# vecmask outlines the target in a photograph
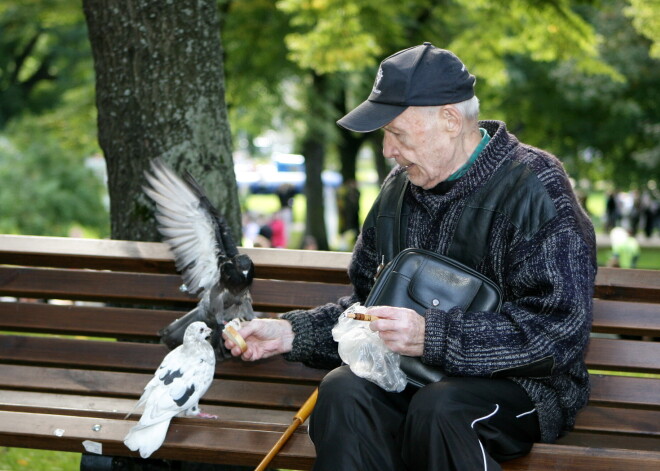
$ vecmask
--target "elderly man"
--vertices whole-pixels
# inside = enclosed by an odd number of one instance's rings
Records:
[[[281,353],[289,360],[333,369],[321,383],[318,403],[310,421],[310,435],[317,449],[316,470],[451,470],[500,469],[498,462],[527,454],[535,441],[552,442],[573,426],[577,410],[586,404],[590,382],[583,358],[590,330],[593,286],[596,270],[594,229],[579,205],[560,162],[548,153],[521,143],[499,121],[477,121],[479,103],[474,91],[475,79],[455,54],[427,43],[395,53],[381,63],[370,97],[337,123],[355,132],[384,131],[383,155],[399,164],[390,173],[355,245],[349,273],[354,290],[352,296],[312,310],[288,312],[276,320],[254,320],[240,329],[249,346],[242,359],[253,360]],[[340,360],[331,331],[341,313],[354,302],[364,302],[374,284],[383,246],[398,235],[384,229],[379,221],[392,212],[387,203],[398,190],[407,209],[402,238],[406,247],[416,247],[447,255],[469,265],[499,285],[503,294],[500,311],[467,312],[457,306],[447,310],[429,308],[422,316],[413,311],[393,306],[375,306],[368,309],[379,318],[369,323],[392,351],[418,358],[447,372],[443,380],[420,387],[410,385],[400,393],[387,392],[373,383],[354,375]],[[232,342],[225,342],[235,356],[242,353]]]

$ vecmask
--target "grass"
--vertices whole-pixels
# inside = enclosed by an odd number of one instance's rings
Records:
[[[641,252],[636,268],[641,269],[653,269],[660,270],[660,248],[649,248],[643,247]],[[600,248],[597,255],[598,265],[601,266],[605,266],[612,253],[611,249],[607,248]]]
[[[0,447],[0,471],[69,471],[79,469],[81,453],[48,451],[19,448],[14,448]]]

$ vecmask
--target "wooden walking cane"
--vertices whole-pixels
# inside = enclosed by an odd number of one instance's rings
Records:
[[[284,445],[296,429],[308,418],[315,406],[318,395],[318,387],[314,391],[295,415],[291,424],[273,447],[257,467],[254,471],[264,471],[268,465],[273,459]]]
[[[287,429],[274,446],[255,469],[255,471],[264,471],[268,465],[273,459],[284,445],[296,429],[308,418],[315,406],[318,395],[318,387],[314,391],[294,416],[292,423]],[[247,345],[245,341],[235,328],[228,324],[223,331],[228,338],[234,343],[239,346],[242,352],[247,351]]]

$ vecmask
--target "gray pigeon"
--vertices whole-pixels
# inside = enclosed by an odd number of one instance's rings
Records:
[[[132,451],[139,451],[142,458],[147,458],[161,446],[164,440],[171,420],[174,416],[181,415],[215,418],[217,417],[200,412],[198,402],[212,384],[215,368],[215,353],[209,341],[211,330],[205,323],[197,321],[190,324],[186,329],[182,345],[167,354],[153,377],[145,387],[142,395],[135,407],[126,417],[139,407],[144,406],[144,411],[138,423],[129,431],[124,440],[125,445]]]
[[[205,321],[213,330],[211,343],[220,359],[230,356],[225,350],[220,336],[225,323],[235,318],[246,321],[254,318],[250,288],[254,274],[254,264],[247,255],[239,253],[225,219],[211,203],[200,186],[188,172],[182,180],[159,158],[151,162],[151,173],[145,172],[149,187],[145,186],[144,191],[156,204],[156,216],[163,239],[173,252],[177,270],[182,273],[186,290],[200,297],[199,303],[193,310],[160,331],[161,340],[171,349],[181,344],[184,330],[193,321]]]

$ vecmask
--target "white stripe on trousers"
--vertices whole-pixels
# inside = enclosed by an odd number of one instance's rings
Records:
[[[499,408],[499,404],[496,404],[495,409],[493,412],[483,417],[474,420],[471,424],[471,428],[475,429],[474,428],[475,423],[479,422],[480,421],[485,420],[493,416],[498,412]],[[484,471],[487,471],[487,467],[486,454],[482,444],[480,440],[478,440],[479,445],[481,449],[484,467]]]

